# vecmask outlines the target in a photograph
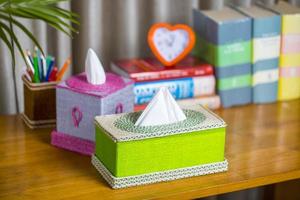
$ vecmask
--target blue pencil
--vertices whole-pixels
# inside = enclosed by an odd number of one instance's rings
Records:
[[[49,64],[48,68],[47,69],[47,74],[45,80],[45,81],[49,81],[50,74],[54,65],[54,58],[52,57],[50,61],[51,62],[48,62]],[[49,59],[49,57],[45,58],[47,59],[47,62]]]

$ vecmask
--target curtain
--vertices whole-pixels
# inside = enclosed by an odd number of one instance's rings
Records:
[[[108,69],[111,61],[118,58],[138,57],[143,56],[150,55],[150,51],[147,44],[146,38],[147,32],[152,23],[162,21],[173,23],[186,23],[192,25],[192,14],[191,9],[198,6],[197,0],[97,0],[78,0],[70,2],[59,5],[65,8],[69,8],[80,15],[80,19],[79,34],[76,34],[72,40],[63,34],[58,32],[41,22],[25,20],[20,20],[30,29],[31,29],[40,42],[46,53],[50,54],[56,57],[58,67],[62,65],[64,61],[68,56],[72,55],[72,64],[64,78],[73,73],[78,73],[84,71],[84,64],[86,53],[88,48],[93,48],[96,52],[105,68]],[[23,111],[23,89],[21,77],[22,73],[22,68],[26,65],[17,51],[16,53],[16,68],[14,73],[11,64],[11,58],[8,50],[3,43],[0,41],[0,109],[0,114],[12,114]],[[33,50],[33,46],[25,36],[15,30],[24,47]],[[16,85],[14,85],[13,76],[16,76]],[[13,90],[17,87],[17,93]]]
[[[79,27],[79,34],[75,34],[72,39],[39,21],[20,20],[30,29],[31,29],[40,42],[46,53],[55,56],[58,67],[62,66],[67,57],[72,56],[72,64],[64,77],[66,78],[72,74],[84,71],[84,64],[86,53],[88,48],[93,48],[96,52],[105,68],[109,69],[110,62],[115,59],[147,56],[152,55],[146,41],[147,32],[152,24],[156,22],[183,23],[192,25],[192,8],[209,9],[216,9],[221,8],[225,1],[230,1],[236,4],[248,4],[256,0],[72,0],[74,1],[61,3],[60,6],[64,8],[70,9],[80,15],[79,20],[81,24]],[[23,111],[23,90],[21,77],[23,68],[25,64],[17,50],[16,53],[16,68],[14,72],[11,63],[11,57],[6,46],[0,40],[0,114],[12,114]],[[33,44],[19,30],[15,30],[18,37],[25,48],[33,50]],[[292,3],[299,6],[300,0],[289,0]],[[260,0],[269,3],[277,0]],[[14,84],[13,77],[16,77],[16,85]]]

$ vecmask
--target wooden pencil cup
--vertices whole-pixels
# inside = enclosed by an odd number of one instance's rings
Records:
[[[56,86],[58,82],[33,83],[28,80],[25,76],[22,77],[24,89],[24,113],[22,113],[22,117],[27,126],[31,128],[31,129],[38,128],[55,127],[56,123]]]

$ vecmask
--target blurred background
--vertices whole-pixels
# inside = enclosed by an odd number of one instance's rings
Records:
[[[73,39],[72,39],[39,21],[21,20],[26,27],[33,32],[46,52],[56,57],[57,63],[60,67],[68,56],[72,55],[72,66],[68,71],[65,78],[72,74],[84,71],[84,63],[87,50],[90,47],[94,49],[99,56],[105,68],[109,69],[109,64],[113,59],[140,57],[151,55],[146,38],[149,27],[156,22],[182,23],[192,25],[192,8],[209,9],[219,9],[225,4],[229,2],[240,5],[246,5],[256,2],[253,0],[161,0],[77,0],[75,1],[61,3],[61,7],[69,9],[79,14],[80,18],[79,34],[75,34]],[[2,114],[13,114],[23,111],[23,90],[21,78],[22,72],[22,68],[25,64],[20,55],[16,55],[16,70],[14,73],[11,66],[11,56],[6,46],[0,41],[0,112]],[[16,33],[25,48],[33,49],[33,44],[21,32],[16,29]],[[300,6],[300,0],[289,0],[290,3],[296,6]],[[12,78],[15,73],[17,93],[13,92],[15,86]],[[264,4],[272,4],[276,0],[264,0]]]

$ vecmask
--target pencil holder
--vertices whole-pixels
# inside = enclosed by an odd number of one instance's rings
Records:
[[[22,117],[24,121],[28,127],[33,129],[35,128],[39,128],[54,127],[56,123],[56,93],[55,89],[57,84],[57,82],[33,83],[28,80],[24,75],[22,78],[23,82],[24,92],[24,113],[22,113]]]

